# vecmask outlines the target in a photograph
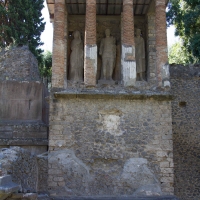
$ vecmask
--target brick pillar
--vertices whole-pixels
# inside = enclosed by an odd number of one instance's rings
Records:
[[[167,43],[166,24],[166,11],[165,13],[166,5],[166,1],[164,0],[156,0],[155,3],[155,12],[156,32],[156,64],[157,78],[158,86],[169,86],[169,77],[168,62],[167,47]]]
[[[147,80],[151,82],[152,83],[156,84],[157,83],[157,79],[156,74],[157,74],[156,63],[156,49],[155,32],[155,14],[154,12],[150,12],[146,14],[146,19],[147,29],[146,27],[147,33],[147,53]]]
[[[135,85],[136,77],[136,69],[135,52],[134,33],[134,21],[133,4],[133,0],[123,0],[123,5],[122,24],[122,29],[123,33],[122,34],[122,58],[121,62],[122,66],[122,83],[124,86],[128,86]]]
[[[64,88],[65,83],[66,69],[66,36],[65,38],[66,30],[66,23],[67,25],[66,16],[66,8],[65,1],[61,0],[55,0],[54,9],[54,27],[53,46],[52,65],[52,87],[55,88]]]
[[[92,87],[96,85],[96,81],[97,65],[97,54],[96,35],[96,0],[86,0],[86,11],[85,30],[85,40],[84,59],[84,82],[86,86],[92,86]]]

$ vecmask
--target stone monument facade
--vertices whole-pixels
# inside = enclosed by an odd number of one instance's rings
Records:
[[[130,196],[131,198],[143,196],[147,198],[153,196],[162,196],[174,194],[173,148],[172,135],[171,101],[172,97],[169,93],[170,86],[167,59],[166,29],[165,18],[166,0],[141,1],[140,6],[132,0],[114,1],[106,3],[102,1],[90,0],[71,2],[73,1],[47,0],[51,19],[54,24],[52,91],[49,98],[50,106],[49,148],[48,163],[48,188],[50,196],[55,199],[80,196],[85,197],[113,197]],[[83,82],[77,83],[71,83],[71,71],[78,75],[81,68],[83,63],[83,79],[79,78]],[[81,60],[83,53],[85,58],[83,62]],[[84,39],[84,50],[81,44]],[[136,78],[139,73],[140,81]],[[169,200],[175,197],[170,196]],[[78,53],[74,54],[77,49]]]

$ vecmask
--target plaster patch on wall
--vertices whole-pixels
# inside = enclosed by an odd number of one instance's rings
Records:
[[[94,63],[94,71],[96,75],[97,72],[97,46],[95,45],[85,45],[85,58],[87,58],[93,61]]]
[[[134,46],[130,47],[125,47],[127,46],[122,45],[121,66],[122,66],[121,70],[122,78],[122,82],[124,85],[125,86],[134,86],[136,81],[136,61],[132,59],[135,59],[135,50]]]
[[[120,128],[120,123],[122,114],[121,111],[120,111],[116,109],[110,109],[112,110],[107,110],[99,111],[99,120],[100,124],[99,129],[103,131],[109,132],[110,134],[115,136],[119,136],[123,134],[123,132]]]

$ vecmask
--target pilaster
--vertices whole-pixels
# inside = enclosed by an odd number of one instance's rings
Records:
[[[84,57],[84,82],[86,86],[91,87],[89,86],[94,87],[96,84],[97,63],[97,54],[96,35],[96,0],[86,0],[86,11],[85,30],[85,38]]]
[[[66,16],[67,16],[66,12],[66,8],[65,1],[61,0],[55,0],[54,11],[54,27],[53,46],[52,65],[52,87],[55,88],[64,88],[65,83],[66,69],[66,25],[67,21]]]
[[[170,86],[169,79],[169,71],[168,62],[167,47],[167,43],[166,24],[166,13],[165,8],[166,10],[166,4],[165,6],[166,1],[164,0],[156,0],[155,3],[155,13],[156,33],[156,64],[157,78],[158,86]]]
[[[130,86],[135,85],[136,77],[136,70],[135,51],[134,32],[134,20],[133,5],[133,1],[131,0],[124,0],[123,3],[122,25],[122,51],[121,61],[122,65],[122,84],[125,86]]]

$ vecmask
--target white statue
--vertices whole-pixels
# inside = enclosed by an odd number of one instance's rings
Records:
[[[74,39],[72,40],[71,45],[70,65],[70,80],[77,81],[83,81],[83,65],[84,67],[83,60],[84,53],[83,50],[83,43],[81,39],[80,32],[78,31],[74,31],[73,34]]]
[[[144,80],[143,77],[143,72],[145,72],[145,47],[144,40],[141,36],[141,31],[140,29],[136,29],[135,46],[135,50],[136,66],[136,70],[140,78],[140,80]]]
[[[102,57],[102,66],[101,75],[101,79],[106,80],[112,80],[112,77],[115,64],[116,56],[116,41],[114,37],[110,36],[110,29],[106,29],[105,31],[105,35],[106,37],[101,40],[100,49],[99,53]]]

